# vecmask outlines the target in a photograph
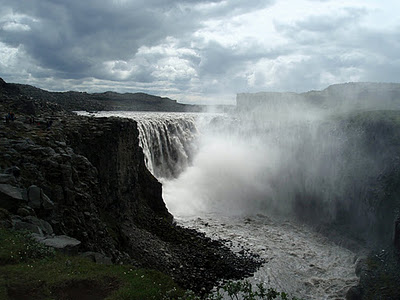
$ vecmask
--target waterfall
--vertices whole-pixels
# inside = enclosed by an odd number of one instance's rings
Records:
[[[381,184],[377,179],[388,164],[383,162],[381,155],[369,147],[368,133],[358,120],[345,115],[332,114],[331,111],[316,107],[308,103],[297,102],[296,105],[273,105],[257,106],[255,110],[238,111],[236,114],[214,119],[207,128],[203,128],[202,133],[197,143],[197,150],[192,163],[176,180],[165,182],[163,186],[164,198],[170,211],[177,216],[189,216],[216,213],[220,215],[241,215],[262,213],[291,217],[295,216],[309,223],[317,224],[350,223],[352,227],[368,234],[374,231],[375,217],[372,212],[371,201],[377,198],[375,191],[381,191]]]
[[[295,215],[311,223],[351,222],[355,228],[368,233],[367,227],[373,231],[376,220],[374,211],[379,203],[383,189],[379,180],[385,169],[390,169],[390,163],[374,145],[373,140],[369,136],[374,132],[361,126],[364,122],[342,114],[338,115],[307,102],[298,101],[294,104],[289,96],[289,105],[279,105],[278,100],[240,110],[235,114],[219,114],[128,112],[102,112],[101,116],[115,115],[136,120],[139,132],[139,139],[148,169],[163,183],[163,196],[170,211],[177,216],[202,214],[212,212],[229,215],[263,213],[291,216]]]
[[[208,236],[221,238],[243,249],[243,244],[268,262],[250,279],[254,283],[262,282],[307,299],[343,299],[347,290],[358,281],[354,274],[355,254],[331,242],[321,232],[340,244],[357,244],[360,239],[373,242],[382,240],[386,241],[394,211],[391,201],[386,201],[386,176],[399,169],[399,159],[392,144],[398,141],[398,135],[391,141],[398,129],[383,122],[387,113],[375,112],[365,114],[349,110],[346,114],[290,96],[282,104],[280,99],[257,99],[255,107],[251,106],[251,96],[243,95],[244,99],[249,98],[235,113],[209,116],[205,114],[113,112],[117,116],[131,118],[137,121],[140,141],[148,168],[163,184],[163,198],[169,210],[179,223],[205,232]],[[396,186],[399,181],[389,181],[388,185]],[[399,117],[395,113],[391,118]]]
[[[196,119],[194,115],[190,114],[185,115],[181,114],[169,114],[145,115],[144,113],[141,118],[137,118],[139,134],[139,143],[143,150],[147,167],[158,179],[163,178],[167,179],[176,178],[191,162],[196,145],[195,141],[198,134],[198,130],[196,124]]]
[[[77,113],[84,115],[89,115],[97,117],[110,117],[114,116],[136,120],[139,133],[139,144],[143,151],[146,166],[153,175],[160,180],[172,179],[176,178],[189,166],[190,166],[198,148],[198,139],[201,135],[201,129],[213,123],[214,120],[224,114],[212,113],[197,113],[165,112],[146,112],[124,111],[104,111],[91,114],[82,111]]]

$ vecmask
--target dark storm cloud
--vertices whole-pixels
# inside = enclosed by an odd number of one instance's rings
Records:
[[[191,0],[169,1],[160,0],[134,1],[79,0],[57,1],[51,0],[31,1],[9,0],[4,2],[4,8],[8,8],[15,14],[23,15],[19,22],[30,27],[29,31],[8,31],[0,26],[0,41],[14,47],[21,46],[41,67],[52,71],[55,76],[65,78],[104,77],[108,75],[101,71],[102,63],[111,60],[130,60],[141,46],[150,46],[156,44],[168,36],[176,36],[183,39],[202,26],[202,21],[212,16],[243,13],[264,7],[268,2],[252,1],[244,3],[240,1],[223,1],[211,0],[197,1]],[[148,81],[153,78],[142,70],[133,76],[140,81]],[[206,5],[198,11],[194,5]]]
[[[13,13],[26,15],[32,21],[24,23],[30,27],[29,31],[20,32],[0,30],[0,41],[13,46],[22,45],[28,54],[38,61],[41,66],[63,73],[67,76],[88,76],[90,68],[103,61],[111,60],[126,59],[134,55],[139,47],[143,45],[151,45],[171,34],[178,34],[182,31],[192,30],[196,27],[191,23],[185,23],[185,27],[181,26],[180,21],[172,18],[179,17],[184,22],[184,13],[179,11],[173,1],[136,1],[132,2],[92,1],[71,0],[67,1],[18,1],[12,0],[5,5],[12,9]],[[174,14],[169,16],[168,12],[174,9]]]

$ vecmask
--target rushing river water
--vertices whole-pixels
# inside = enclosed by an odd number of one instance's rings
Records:
[[[357,283],[358,279],[355,275],[355,266],[357,254],[332,242],[309,226],[295,220],[288,209],[293,203],[285,198],[296,198],[294,188],[302,187],[314,191],[320,186],[321,171],[334,181],[331,186],[338,185],[340,167],[334,162],[327,166],[329,159],[325,153],[337,157],[343,138],[337,139],[335,130],[332,138],[316,143],[311,143],[321,135],[326,136],[326,132],[321,133],[312,126],[302,127],[297,126],[275,127],[264,123],[256,129],[252,123],[251,131],[247,131],[234,120],[234,130],[224,128],[227,121],[232,123],[231,117],[225,115],[207,114],[177,113],[101,112],[96,116],[117,116],[135,119],[138,123],[141,144],[148,168],[163,184],[163,196],[168,208],[179,224],[202,231],[209,237],[226,240],[229,247],[238,252],[246,248],[264,259],[265,263],[249,280],[255,283],[263,282],[269,286],[304,299],[344,299],[348,289]],[[321,198],[327,201],[325,207],[329,207],[332,192],[326,183]],[[311,156],[313,163],[308,165]]]
[[[305,225],[299,224],[293,221],[275,219],[262,215],[224,217],[220,215],[205,215],[198,217],[177,217],[177,221],[182,225],[202,231],[212,238],[227,240],[227,244],[235,251],[240,251],[243,247],[258,255],[267,262],[248,280],[253,283],[263,283],[280,291],[285,291],[292,295],[306,299],[345,299],[345,295],[349,288],[359,282],[354,272],[356,259],[356,254],[335,244]]]

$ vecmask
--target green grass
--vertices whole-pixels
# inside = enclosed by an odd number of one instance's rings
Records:
[[[23,262],[30,262],[39,259],[45,258],[49,258],[55,255],[54,250],[43,245],[38,243],[31,238],[28,233],[12,231],[6,229],[0,228],[0,266],[11,264],[15,264]]]
[[[137,269],[128,265],[104,265],[96,264],[88,259],[77,256],[67,256],[48,249],[30,239],[28,235],[0,228],[0,299],[74,299],[79,295],[79,299],[106,299],[110,300],[123,299],[169,299],[182,297],[185,291],[177,286],[169,276],[153,270]]]

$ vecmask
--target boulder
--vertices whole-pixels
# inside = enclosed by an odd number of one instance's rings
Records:
[[[6,209],[10,211],[16,211],[23,200],[22,194],[20,189],[9,184],[0,184],[0,207]]]
[[[53,234],[53,229],[51,225],[46,221],[38,218],[34,216],[27,216],[22,219],[22,220],[29,223],[33,224],[39,227],[44,234],[49,235]]]
[[[28,189],[27,193],[28,197],[28,205],[36,209],[42,208],[42,207],[47,210],[52,210],[54,207],[54,202],[50,200],[50,199],[47,195],[43,193],[42,189],[38,187],[35,185],[31,185]]]
[[[40,188],[35,185],[31,185],[28,189],[28,205],[34,208],[40,208],[41,206],[42,201],[41,198],[41,188]]]
[[[34,239],[43,244],[47,246],[52,247],[61,251],[66,252],[75,252],[78,250],[79,246],[81,243],[80,241],[71,237],[65,235],[53,236],[49,236],[43,237],[36,235],[31,235],[35,238]]]
[[[37,235],[42,236],[44,235],[43,232],[38,225],[23,221],[17,219],[13,219],[13,228],[16,230],[23,230],[28,231]]]
[[[94,262],[100,264],[112,265],[112,259],[98,252],[85,252],[81,254],[83,255],[81,256],[89,258]]]

